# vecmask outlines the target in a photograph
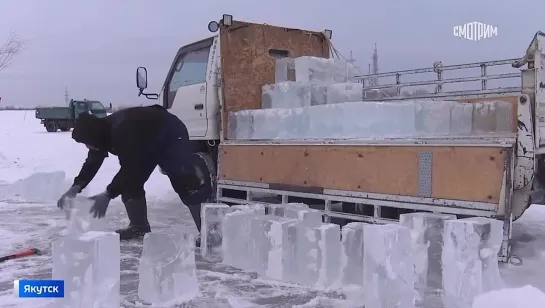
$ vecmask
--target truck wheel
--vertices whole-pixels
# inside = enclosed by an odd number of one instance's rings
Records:
[[[212,194],[210,197],[210,202],[212,202],[216,200],[217,183],[217,179],[215,163],[210,154],[203,152],[198,152],[194,154],[198,156],[199,156],[205,163],[211,176],[212,186]]]
[[[49,121],[45,123],[45,127],[48,133],[49,132],[56,132],[58,130],[58,126],[56,122],[54,121]]]
[[[63,125],[58,128],[63,132],[71,131],[69,130],[71,129],[70,126],[67,125]]]

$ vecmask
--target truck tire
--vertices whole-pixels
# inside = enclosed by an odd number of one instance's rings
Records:
[[[56,132],[58,130],[58,126],[56,122],[54,121],[47,121],[44,125],[48,133],[49,132]]]
[[[68,125],[60,125],[59,128],[62,132],[65,132],[70,131],[71,127]]]
[[[205,162],[205,163],[211,176],[212,188],[212,194],[209,198],[209,202],[213,202],[216,200],[217,182],[217,174],[215,165],[214,161],[211,156],[211,155],[205,152],[198,152],[194,154],[198,156]]]

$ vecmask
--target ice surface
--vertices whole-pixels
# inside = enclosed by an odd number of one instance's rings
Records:
[[[414,257],[411,246],[412,242],[410,229],[406,227],[396,224],[388,224],[384,225],[366,225],[364,229],[364,264],[365,308],[382,308],[387,307],[406,308],[415,307],[415,290]]]
[[[351,222],[342,227],[342,237],[341,244],[342,248],[341,263],[341,267],[342,283],[345,285],[357,285],[363,287],[363,248],[364,244],[363,239],[363,234],[365,223],[359,222]]]
[[[63,231],[65,235],[74,237],[89,231],[99,231],[107,229],[104,219],[93,218],[91,213],[89,212],[93,204],[93,201],[85,197],[75,197],[77,198],[67,200],[67,205],[62,209],[65,211],[68,221],[66,230]]]
[[[476,297],[472,305],[472,308],[540,308],[544,307],[545,299],[545,293],[544,293],[535,287],[530,285],[517,288],[509,288],[485,293]]]
[[[491,232],[487,241],[481,249],[479,254],[483,266],[482,271],[483,292],[486,292],[500,289],[504,287],[503,279],[500,275],[498,264],[498,255],[500,251],[503,239],[503,221],[499,220],[482,217],[473,217],[464,219],[491,224]]]
[[[57,308],[93,308],[97,307],[112,308],[120,308],[120,243],[119,234],[112,232],[103,232],[91,231],[74,238],[62,238],[53,242],[52,247],[53,269],[52,278],[65,281],[65,297],[58,300]]]
[[[308,113],[305,108],[293,108],[291,109],[269,109],[253,110],[253,132],[250,139],[256,140],[269,139],[292,139],[303,138],[307,135],[310,128],[310,120],[308,117]]]
[[[444,221],[452,219],[456,219],[456,215],[418,212],[416,213],[408,213],[400,215],[400,225],[407,227],[411,230],[413,252],[415,257],[415,288],[418,293],[417,302],[424,302],[429,298],[441,294],[442,288],[442,275],[443,269],[442,260],[444,225]]]
[[[336,287],[340,282],[340,260],[341,256],[340,235],[340,226],[333,224],[314,223],[306,221],[298,221],[288,226],[288,232],[289,252],[287,253],[295,262],[288,267],[288,276],[286,280],[308,286],[323,288]]]
[[[252,223],[253,218],[258,214],[248,209],[238,210],[235,208],[233,212],[225,214],[222,226],[223,230],[222,249],[223,263],[240,269],[251,270],[253,266],[249,257],[251,255]],[[263,212],[261,215],[264,215],[264,207]]]
[[[472,129],[472,123],[474,104],[472,103],[455,103],[451,110],[450,131],[449,135],[454,136],[467,136],[471,135]]]
[[[311,105],[311,92],[309,83],[288,81],[273,84],[269,84],[262,86],[262,108],[292,108],[307,107]]]
[[[254,110],[240,110],[242,111],[233,112],[229,113],[228,122],[227,139],[237,139],[244,140],[251,139],[253,134],[254,120]]]
[[[138,295],[140,299],[153,304],[180,303],[186,302],[196,297],[199,293],[199,284],[197,279],[194,248],[195,250],[195,239],[193,235],[185,232],[159,233],[153,232],[147,233],[144,237],[142,254],[140,258],[138,270],[139,276]]]
[[[233,210],[227,205],[218,203],[203,203],[201,209],[201,254],[204,259],[211,261],[221,261],[222,257],[222,225],[224,216]]]
[[[477,135],[496,133],[502,134],[503,133],[511,133],[514,128],[513,124],[514,118],[513,111],[513,107],[511,103],[503,101],[491,101],[485,102],[474,103],[473,124],[473,129],[472,134]]]
[[[363,97],[363,83],[338,83],[336,84],[331,84],[327,85],[326,98],[327,104],[335,104],[349,102],[357,102],[362,101]]]
[[[0,185],[0,200],[14,200],[28,202],[49,202],[56,201],[65,191],[70,185],[65,178],[65,172],[61,171],[57,171],[55,172],[36,172],[25,178],[18,180],[13,183],[6,185]]]
[[[295,71],[295,81],[310,82],[337,83],[342,83],[352,81],[354,77],[354,66],[346,61],[335,59],[329,59],[317,57],[303,56],[294,59]],[[280,74],[284,75],[284,71]]]
[[[328,104],[327,103],[327,93],[328,85],[326,84],[316,83],[312,83],[310,84],[311,106],[322,105]]]
[[[261,215],[265,215],[266,209],[266,205],[262,203],[247,203],[249,204],[234,205],[230,207],[234,211],[250,211],[256,214]]]
[[[277,59],[275,65],[275,83],[278,83],[288,81],[296,81],[295,68],[295,63],[294,58],[290,58],[286,57],[286,58]]]
[[[267,214],[269,215],[273,215],[283,217],[287,216],[285,215],[286,209],[290,209],[294,210],[299,209],[309,209],[309,206],[305,204],[301,203],[288,203],[284,204],[267,204]],[[297,217],[293,217],[291,218],[295,218]]]
[[[251,222],[251,237],[250,242],[248,264],[250,268],[242,268],[254,271],[260,275],[265,275],[272,278],[283,279],[284,275],[284,268],[283,261],[290,259],[287,258],[289,250],[284,241],[287,237],[287,229],[285,225],[293,222],[297,220],[271,215],[260,215],[252,217]]]
[[[450,133],[451,122],[451,109],[457,102],[443,101],[430,101],[416,101],[416,122],[416,131],[418,135],[423,136],[438,135],[436,136],[447,135]]]
[[[300,220],[302,220],[310,222],[319,223],[323,222],[323,212],[319,210],[299,208],[295,207],[289,207],[288,205],[284,211],[284,217],[288,218],[292,218]]]
[[[483,263],[480,256],[482,250],[486,248],[492,232],[491,222],[463,219],[445,221],[443,257],[443,285],[444,291],[443,300],[446,308],[470,307],[475,297],[483,292]]]

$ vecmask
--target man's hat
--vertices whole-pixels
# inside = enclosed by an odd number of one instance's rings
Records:
[[[74,127],[72,133],[72,137],[76,142],[81,143],[100,149],[106,150],[109,138],[108,123],[104,119],[96,117],[90,114],[84,113],[80,114],[75,122]]]

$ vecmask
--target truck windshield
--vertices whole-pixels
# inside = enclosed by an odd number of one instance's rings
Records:
[[[90,109],[93,110],[100,110],[104,109],[104,106],[99,102],[91,102],[90,105]]]

